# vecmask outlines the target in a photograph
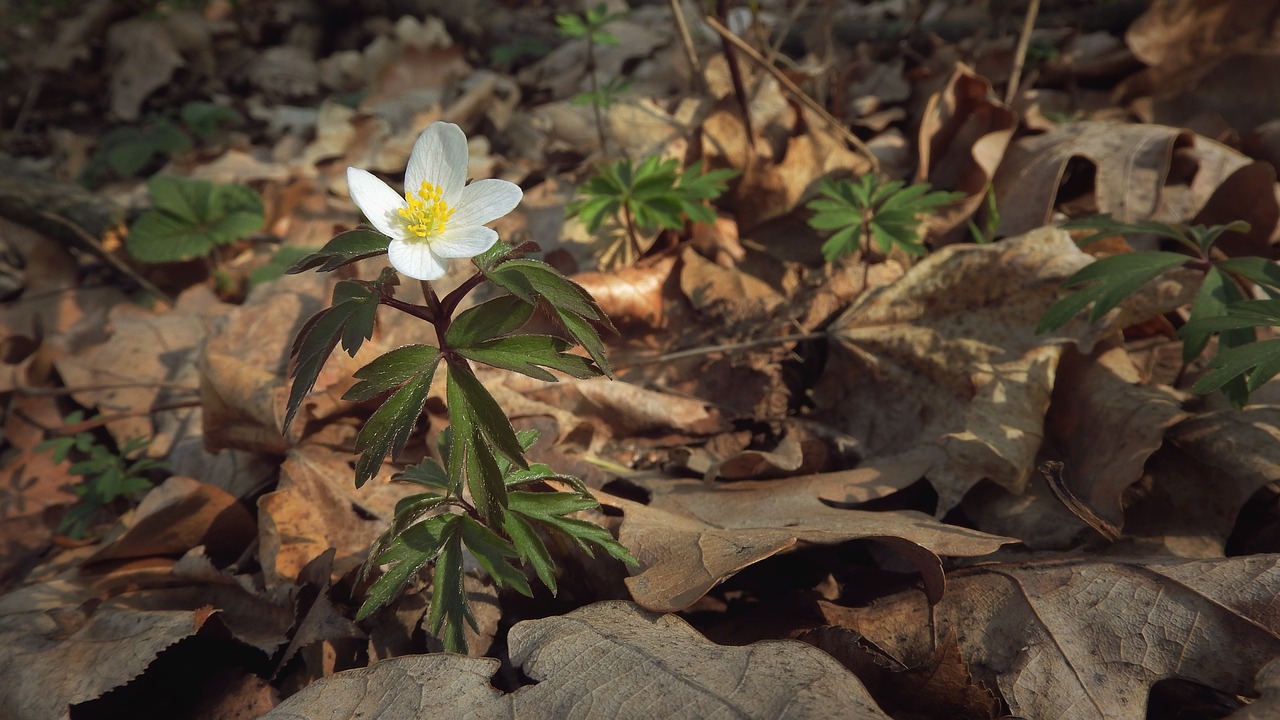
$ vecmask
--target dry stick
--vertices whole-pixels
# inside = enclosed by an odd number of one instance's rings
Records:
[[[175,304],[175,300],[148,280],[139,274],[108,251],[87,231],[75,223],[49,212],[41,212],[40,217],[45,220],[59,224],[75,235],[83,242],[94,251],[93,254],[111,266],[116,271],[130,278],[145,290],[171,305]]]
[[[741,71],[737,56],[733,51],[734,47],[746,48],[750,51],[750,46],[731,33],[726,29],[720,32],[723,27],[719,22],[708,16],[717,30],[721,35],[721,42],[736,97],[741,109],[745,129],[750,142],[749,146],[753,147],[756,139],[750,112],[750,102]],[[727,0],[716,0],[716,12],[723,17],[727,17]]]
[[[871,171],[879,175],[880,169],[879,161],[869,148],[840,121],[832,116],[814,100],[749,45],[733,34],[713,17],[708,16],[703,19],[727,42],[732,44],[760,67],[774,76],[781,86],[799,102],[824,120],[841,136],[867,158],[871,165]]]
[[[634,367],[720,352],[727,352],[783,343],[825,339],[830,338],[830,333],[826,332],[807,333],[765,338],[737,343],[705,346],[667,353],[659,356],[641,358],[624,365],[614,365],[614,369],[622,370]]]
[[[690,66],[693,80],[694,89],[700,92],[707,92],[706,83],[693,40],[678,0],[669,0],[669,4],[680,39],[688,62]]]
[[[1033,32],[1040,5],[1040,0],[1029,0],[1023,27],[1015,50],[1014,61],[1005,96],[1005,105],[1011,105],[1015,98],[1020,81],[1030,40],[1030,36]]]
[[[161,382],[126,382],[72,387],[46,388],[42,387],[18,387],[14,390],[19,394],[27,396],[61,396],[84,392],[94,392],[123,389],[142,388],[155,388],[185,391],[194,393],[200,391],[199,387],[177,383]]]
[[[106,425],[116,420],[149,415],[160,412],[202,407],[201,400],[193,400],[159,405],[143,410],[132,411],[94,418],[80,422],[66,425],[49,430],[55,436],[65,436],[72,435]]]

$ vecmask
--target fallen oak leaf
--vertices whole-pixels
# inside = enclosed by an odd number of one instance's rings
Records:
[[[532,720],[583,716],[700,718],[728,716],[745,718],[840,717],[855,720],[887,719],[858,680],[829,656],[803,643],[788,640],[762,641],[741,648],[710,643],[679,618],[645,612],[630,603],[612,601],[590,605],[563,616],[516,623],[509,635],[511,661],[537,682],[505,695],[490,683],[498,660],[439,654],[402,657],[333,675],[309,686],[264,716],[264,720],[351,720],[360,717],[429,717],[452,714],[464,706],[469,717],[480,719],[520,717]]]
[[[637,481],[650,490],[662,486],[648,506],[594,490],[600,503],[624,511],[618,538],[641,563],[626,583],[634,599],[645,608],[657,611],[676,611],[688,608],[715,586],[754,563],[795,548],[802,543],[836,544],[858,539],[876,540],[899,553],[921,572],[928,596],[935,602],[943,596],[945,581],[939,555],[973,557],[991,553],[1013,540],[941,523],[918,511],[872,512],[833,507],[822,498],[854,498],[859,484],[888,490],[904,484],[903,478],[918,479],[926,464],[873,468],[774,481],[747,481],[709,485],[696,480]]]

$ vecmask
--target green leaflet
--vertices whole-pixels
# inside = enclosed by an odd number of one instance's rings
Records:
[[[313,268],[324,273],[357,261],[386,253],[389,242],[389,238],[375,231],[366,229],[356,229],[337,235],[319,250],[303,258],[286,270],[286,274],[297,274]]]

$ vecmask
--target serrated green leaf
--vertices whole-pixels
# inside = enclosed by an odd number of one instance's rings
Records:
[[[385,458],[389,455],[393,457],[401,452],[421,413],[430,385],[430,379],[424,376],[418,376],[411,379],[402,387],[390,396],[384,404],[373,413],[356,438],[354,450],[361,455],[356,464],[356,486],[360,487],[380,469]]]
[[[411,578],[437,555],[444,541],[444,530],[452,523],[455,516],[436,516],[408,528],[401,534],[389,539],[386,549],[370,560],[369,565],[391,565],[370,587],[356,617],[357,621],[363,620],[380,608],[384,606],[401,591]]]
[[[465,653],[466,649],[463,620],[477,630],[477,623],[467,603],[463,581],[462,516],[451,516],[441,533],[442,540],[435,567],[432,601],[427,618],[427,629],[434,635],[441,636],[446,652]]]
[[[511,491],[509,495],[509,509],[538,520],[543,520],[584,510],[599,507],[599,503],[588,495],[565,492],[545,492]]]
[[[584,379],[598,376],[603,373],[588,359],[565,352],[571,345],[560,338],[542,335],[520,335],[499,338],[467,347],[456,347],[455,351],[467,358],[493,366],[518,372],[535,378],[555,382],[557,377],[541,367],[555,369],[580,379]]]
[[[393,476],[392,480],[414,483],[425,487],[436,488],[447,492],[452,487],[452,483],[445,471],[434,459],[428,458],[418,464],[407,467],[402,471]]]
[[[553,596],[557,594],[557,586],[554,562],[548,550],[531,523],[515,512],[509,512],[504,519],[504,530],[511,539],[521,561],[531,566],[539,579],[551,592]]]
[[[463,543],[471,552],[481,566],[494,580],[496,585],[501,588],[512,588],[528,597],[532,597],[532,591],[525,576],[507,560],[511,558],[518,558],[519,554],[513,546],[488,528],[469,517],[464,517],[462,528]]]
[[[465,310],[452,320],[446,336],[448,344],[453,347],[469,346],[509,334],[523,326],[532,316],[535,306],[519,296],[507,295],[490,300]]]
[[[286,431],[294,419],[302,401],[312,388],[324,364],[342,337],[346,325],[359,308],[358,300],[337,304],[318,313],[310,319],[304,325],[295,341],[293,351],[295,361],[292,371],[293,380],[284,423]]]
[[[468,369],[451,363],[448,367],[447,397],[450,404],[450,422],[455,422],[454,412],[462,412],[468,422],[473,423],[475,430],[489,442],[497,453],[505,457],[516,466],[523,468],[527,467],[520,444],[504,412],[484,387]],[[459,439],[456,434],[461,429],[455,429],[455,449]]]
[[[592,325],[586,320],[574,314],[559,308],[552,308],[562,324],[582,347],[590,354],[598,369],[607,377],[612,380],[614,376],[606,357],[603,343]],[[607,328],[613,329],[612,323],[607,323],[606,317]]]
[[[466,453],[467,483],[477,509],[485,520],[496,525],[501,525],[508,500],[502,473],[493,454],[487,444],[476,438],[470,443],[466,444]]]
[[[433,375],[440,356],[439,350],[435,346],[417,344],[403,346],[390,351],[362,367],[354,373],[354,377],[360,380],[343,395],[343,399],[354,402],[362,402],[401,385],[414,377],[425,375],[429,381]]]
[[[338,234],[320,249],[297,262],[286,270],[286,274],[296,274],[314,268],[321,272],[331,271],[347,264],[386,253],[390,239],[384,235],[370,229],[358,229]]]
[[[488,274],[489,278],[515,295],[532,304],[540,297],[546,299],[552,306],[566,310],[590,320],[606,322],[604,314],[591,296],[579,286],[566,278],[548,264],[530,259],[519,259],[502,264]]]

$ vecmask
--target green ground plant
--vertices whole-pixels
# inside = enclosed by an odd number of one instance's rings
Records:
[[[154,485],[145,475],[154,470],[166,469],[168,465],[164,461],[140,456],[152,440],[148,438],[136,437],[129,440],[117,451],[103,444],[90,432],[80,432],[69,436],[57,437],[42,442],[37,449],[51,453],[55,461],[60,463],[70,458],[73,462],[69,469],[70,474],[82,476],[83,480],[70,489],[81,499],[70,507],[59,523],[56,531],[76,540],[84,539],[96,514],[103,509],[123,510],[122,504],[133,499]],[[84,419],[83,411],[76,411],[63,418],[66,424],[81,423]]]
[[[206,180],[159,175],[148,180],[148,187],[154,207],[140,215],[130,228],[125,244],[130,254],[144,263],[159,263],[183,261],[208,256],[216,247],[236,242],[261,228],[264,222],[264,210],[261,198],[253,189],[244,186],[216,184]]]
[[[1173,268],[1184,267],[1204,273],[1204,279],[1190,310],[1189,321],[1178,331],[1183,340],[1183,361],[1188,364],[1205,352],[1211,338],[1217,335],[1217,354],[1210,364],[1211,370],[1192,387],[1196,392],[1206,393],[1221,389],[1235,407],[1244,407],[1251,392],[1280,371],[1280,341],[1258,342],[1257,328],[1280,325],[1280,309],[1273,298],[1280,297],[1280,265],[1261,257],[1224,258],[1213,246],[1226,232],[1248,232],[1249,224],[1240,221],[1210,227],[1158,222],[1122,223],[1105,214],[1064,224],[1064,228],[1094,231],[1079,241],[1081,247],[1112,235],[1150,235],[1174,242],[1186,252],[1140,251],[1101,258],[1064,281],[1063,287],[1078,290],[1048,308],[1036,329],[1039,333],[1059,328],[1088,307],[1088,322],[1095,322],[1149,282]],[[1255,289],[1273,300],[1251,300]]]
[[[720,169],[704,172],[701,160],[682,170],[677,160],[650,156],[637,165],[627,159],[601,164],[597,169],[597,173],[577,189],[580,198],[566,206],[566,216],[579,218],[590,232],[595,233],[610,219],[619,219],[626,232],[622,264],[631,264],[638,256],[641,245],[640,235],[642,231],[682,228],[686,220],[708,223],[715,221],[715,214],[709,204],[723,193],[728,182],[739,173],[732,169]]]
[[[911,255],[922,255],[927,251],[919,237],[921,216],[964,197],[964,193],[935,191],[927,184],[906,185],[903,181],[885,181],[869,173],[855,180],[823,181],[819,189],[820,197],[809,202],[806,207],[815,213],[808,222],[814,229],[833,232],[821,246],[826,262],[834,262],[841,258],[861,252],[867,254],[873,243],[881,253],[888,254],[895,246]]]
[[[619,39],[604,28],[625,17],[625,13],[609,13],[605,4],[601,4],[581,14],[560,14],[556,16],[557,30],[565,37],[586,40],[586,69],[590,90],[574,97],[574,104],[587,104],[592,107],[601,151],[606,152],[608,143],[603,110],[615,101],[630,83],[617,78],[601,88],[597,76],[596,46],[601,45],[618,45]]]

